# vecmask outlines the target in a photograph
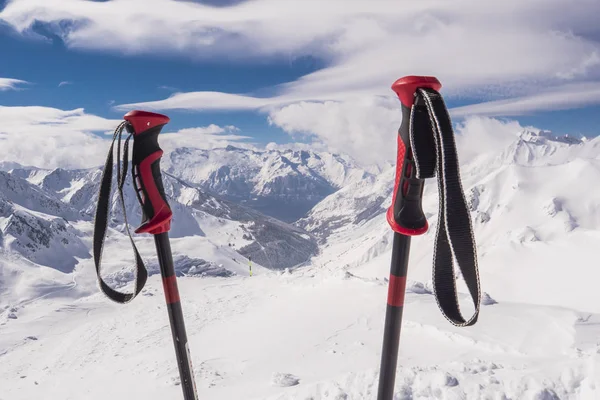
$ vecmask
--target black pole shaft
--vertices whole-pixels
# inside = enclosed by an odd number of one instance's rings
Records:
[[[378,394],[377,400],[393,400],[401,326],[405,294],[407,272],[411,237],[394,232],[391,266],[385,322],[384,329],[382,353],[381,358]]]
[[[169,239],[168,232],[155,235],[154,236],[160,267],[170,323],[175,349],[180,376],[181,384],[184,396],[184,400],[196,400],[198,399],[187,339],[186,332],[180,299],[173,262]]]

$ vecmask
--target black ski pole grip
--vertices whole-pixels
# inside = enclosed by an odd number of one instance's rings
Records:
[[[427,115],[426,105],[415,101],[418,88],[429,88],[437,91],[441,88],[441,84],[435,77],[419,76],[405,76],[394,82],[391,88],[397,95],[401,102],[402,120],[397,139],[397,160],[392,205],[387,209],[386,217],[389,224],[394,231],[401,234],[411,236],[424,234],[428,229],[428,223],[422,209],[422,198],[425,180],[416,178],[416,171],[414,157],[411,145],[411,137],[412,123],[416,113]]]
[[[163,126],[171,120],[166,115],[143,111],[135,110],[125,114],[124,119],[129,122],[127,129],[133,136],[132,173],[137,197],[143,212],[142,223],[134,232],[139,233],[149,233],[154,235],[170,231],[172,212],[165,195],[160,166],[160,162],[163,152],[158,143],[158,136]]]

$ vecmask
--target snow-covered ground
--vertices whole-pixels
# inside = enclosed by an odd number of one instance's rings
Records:
[[[427,182],[425,209],[432,227],[427,234],[413,239],[396,385],[396,399],[512,399],[539,400],[600,398],[600,293],[597,289],[597,250],[600,239],[600,192],[593,183],[600,179],[598,140],[588,142],[564,141],[529,132],[503,149],[475,156],[462,172],[476,232],[482,289],[487,295],[477,325],[467,328],[452,327],[441,314],[430,291],[432,247],[436,221],[435,182]],[[322,200],[299,225],[320,239],[320,253],[306,265],[289,270],[270,270],[253,263],[253,276],[249,277],[247,261],[229,243],[245,244],[235,219],[217,217],[200,209],[194,215],[203,234],[172,238],[174,256],[206,260],[231,272],[231,276],[180,276],[178,280],[200,399],[255,400],[364,400],[376,398],[392,236],[381,210],[388,206],[393,175],[389,170],[375,177],[351,183]],[[182,397],[160,277],[153,273],[141,295],[128,305],[114,304],[99,293],[92,259],[73,255],[79,263],[69,272],[35,264],[5,249],[0,258],[0,370],[0,400],[43,399],[175,399]],[[131,263],[127,237],[113,230],[105,248],[104,264],[113,283],[126,282],[128,275],[112,271]],[[68,222],[85,247],[91,248],[91,221],[85,219]],[[136,242],[154,273],[152,239],[137,237]],[[5,231],[4,241],[13,240],[14,231]]]
[[[180,289],[200,399],[375,399],[387,285],[384,280],[389,259],[387,252],[363,267],[332,273],[330,269],[307,268],[281,274],[255,268],[253,278],[243,273],[227,278],[179,278]],[[545,295],[542,283],[517,301],[504,300],[483,308],[480,320],[474,328],[454,328],[440,315],[432,295],[416,286],[407,294],[396,389],[398,399],[598,399],[600,311],[595,303],[587,310],[537,304]],[[97,293],[83,297],[55,296],[5,310],[0,331],[2,399],[150,399],[181,398],[177,371],[160,278],[154,274],[143,293],[127,306],[115,305]],[[88,266],[77,277],[77,285],[94,286],[93,269]],[[547,273],[560,273],[561,264],[549,264]],[[484,287],[495,275],[485,274]],[[569,284],[576,280],[567,275],[562,280]]]

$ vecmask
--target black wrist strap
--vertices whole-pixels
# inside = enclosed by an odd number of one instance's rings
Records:
[[[416,170],[416,178],[423,179],[437,176],[439,196],[439,207],[434,256],[433,275],[434,293],[438,306],[446,318],[455,326],[470,326],[476,323],[480,308],[481,296],[475,243],[471,221],[460,178],[458,158],[451,121],[442,97],[436,90],[420,87],[417,91],[415,101],[411,111],[410,136]],[[460,310],[454,272],[454,259],[465,281],[475,307],[473,315],[466,321]],[[417,111],[416,105],[425,105],[427,112]]]
[[[134,242],[129,229],[123,192],[123,188],[127,174],[128,168],[129,142],[131,133],[124,142],[123,151],[123,165],[121,169],[121,140],[122,132],[128,122],[122,122],[117,128],[113,136],[113,140],[109,150],[101,180],[94,226],[93,249],[95,266],[98,279],[102,292],[113,301],[120,303],[127,303],[134,299],[142,290],[146,282],[148,275],[146,268]],[[136,261],[135,286],[135,293],[124,293],[111,288],[101,277],[101,258],[107,230],[111,194],[113,163],[113,152],[115,141],[117,141],[117,186],[120,202],[123,212],[125,227],[130,240]]]

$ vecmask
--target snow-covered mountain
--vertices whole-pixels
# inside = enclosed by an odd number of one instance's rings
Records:
[[[208,150],[193,148],[176,148],[164,160],[163,169],[181,179],[230,200],[247,205],[263,213],[287,222],[292,222],[301,217],[322,199],[346,185],[370,178],[376,169],[372,168],[368,170],[360,166],[349,157],[344,155],[302,150],[273,150],[259,151],[230,146]]]
[[[533,206],[539,206],[543,217],[554,218],[557,212],[565,211],[562,206],[568,197],[573,203],[584,202],[579,191],[567,189],[572,183],[571,175],[593,183],[600,155],[600,138],[585,140],[565,136],[559,137],[545,131],[536,132],[525,130],[518,133],[507,147],[479,155],[474,161],[460,168],[466,195],[478,229],[493,224],[489,222],[492,216],[503,215],[505,209],[527,209],[532,205],[531,199],[540,197],[539,202]],[[370,176],[360,181],[351,183],[323,200],[295,224],[324,239],[339,230],[351,230],[375,218],[380,219],[390,205],[395,175],[395,166],[376,176]],[[437,217],[437,183],[435,179],[426,180],[424,196],[424,210],[429,219]],[[524,212],[524,217],[503,217],[510,225],[543,223],[526,220],[534,218],[539,213]],[[595,223],[590,225],[588,217],[586,226],[600,226]],[[494,231],[506,232],[493,226]]]
[[[72,207],[67,203],[61,201],[33,183],[27,181],[19,171],[14,174],[0,171],[0,186],[2,190],[0,193],[1,198],[12,203],[18,204],[25,208],[35,211],[43,212],[48,214],[62,217],[68,220],[82,219],[86,217],[78,210]]]
[[[306,262],[319,250],[314,237],[302,229],[263,214],[257,211],[230,201],[220,199],[192,186],[165,172],[165,192],[179,204],[193,210],[200,227],[204,225],[202,220],[207,218],[216,219],[220,224],[224,221],[230,221],[237,224],[236,233],[229,233],[233,247],[242,255],[267,268],[278,269],[293,267]]]
[[[506,258],[517,257],[520,251],[531,251],[541,257],[554,253],[543,249],[582,239],[580,235],[587,237],[600,229],[600,186],[593,183],[600,181],[600,137],[589,140],[554,136],[548,132],[523,131],[518,133],[508,145],[479,155],[469,163],[461,166],[461,174],[466,197],[469,205],[480,256],[501,255]],[[390,168],[375,178],[351,184],[324,199],[296,224],[320,238],[322,255],[312,261],[322,266],[338,267],[342,258],[349,267],[357,267],[391,251],[392,233],[385,219],[385,212],[391,203],[394,169]],[[431,280],[431,255],[437,223],[438,199],[436,179],[426,180],[423,204],[424,211],[430,223],[430,229],[426,234],[413,240],[411,257],[414,261],[413,274],[415,279],[425,282]],[[529,283],[508,288],[499,286],[500,294],[506,290],[519,292],[523,297]],[[573,275],[581,277],[590,266],[586,263],[573,268]],[[559,257],[569,264],[566,251]]]
[[[281,150],[255,151],[229,146],[209,151],[192,148],[177,148],[166,154],[162,162],[165,189],[174,214],[170,237],[177,238],[194,236],[207,237],[208,229],[211,242],[228,248],[264,267],[279,269],[303,264],[318,251],[316,239],[302,229],[272,217],[277,214],[287,221],[295,220],[328,194],[352,183],[373,179],[377,168],[362,168],[348,157],[324,152]],[[63,227],[55,217],[63,217],[68,222],[86,221],[90,225],[94,219],[101,168],[73,170],[59,168],[50,170],[10,163],[1,165],[0,187],[7,187],[2,194],[10,201],[19,200],[20,211],[5,211],[12,222],[6,225],[9,236],[14,238],[17,221],[37,219],[37,223],[19,223],[27,233],[4,248],[19,252],[27,260],[63,271],[70,271],[81,257],[90,257],[90,245],[69,247],[55,251],[45,238],[50,237],[50,233],[60,241],[90,241],[90,233],[69,224]],[[141,219],[141,211],[134,194],[129,178],[124,189],[129,223],[135,226]],[[113,179],[110,227],[125,234],[124,222],[116,190],[116,179]],[[22,243],[24,237],[39,238],[38,242],[31,238],[29,243]],[[264,210],[270,218],[255,210]],[[32,212],[39,212],[42,216],[33,216]],[[217,232],[211,230],[216,226],[221,226]],[[69,237],[62,237],[67,231]]]
[[[3,189],[0,195],[0,241],[2,253],[22,256],[24,262],[30,262],[69,274],[82,259],[91,259],[91,235],[101,173],[101,169],[70,170],[60,169],[50,170],[12,165],[10,171],[0,171],[0,185]],[[223,249],[220,256],[200,255],[203,270],[205,263],[215,263],[224,256],[238,264],[235,254],[241,259],[251,257],[256,265],[268,268],[283,269],[304,263],[318,251],[315,238],[300,228],[285,223],[238,204],[218,198],[165,172],[163,176],[165,191],[174,214],[170,237],[201,241],[208,240],[214,247]],[[126,242],[124,221],[116,191],[114,179],[109,226],[115,231],[108,235],[120,235],[122,240]],[[141,210],[134,194],[131,179],[127,179],[124,189],[129,223],[135,227],[141,220]]]
[[[302,265],[319,252],[317,240],[321,243],[321,261],[327,264],[350,252],[349,265],[361,265],[390,250],[391,234],[383,216],[391,201],[394,173],[394,166],[376,175],[374,168],[361,168],[344,156],[305,151],[255,151],[230,147],[211,151],[181,148],[169,153],[163,175],[166,192],[174,212],[174,220],[170,234],[171,238],[206,237],[265,267],[278,269]],[[517,134],[508,145],[479,155],[462,168],[462,176],[477,236],[482,243],[481,250],[502,244],[555,240],[579,227],[591,229],[600,226],[599,208],[593,187],[583,193],[570,189],[573,175],[592,183],[597,179],[600,139],[588,140],[554,136],[550,132],[526,130]],[[89,257],[89,249],[80,242],[90,239],[70,222],[93,221],[101,172],[99,168],[80,170],[48,170],[10,165],[7,172],[0,172],[0,183],[4,188],[3,247],[19,253],[31,261],[70,272],[80,257]],[[241,192],[260,194],[265,202],[278,201],[285,192],[298,199],[305,193],[310,202],[323,195],[323,185],[334,191],[317,204],[293,226],[240,204]],[[432,227],[424,237],[431,243],[437,220],[437,184],[431,179],[425,187],[424,209]],[[129,223],[135,226],[141,219],[141,211],[128,178],[125,189]],[[118,232],[125,232],[114,179],[110,226]],[[224,193],[235,201],[217,197],[211,191]],[[286,186],[291,181],[303,184]],[[61,247],[57,243],[70,243]]]
[[[85,257],[89,256],[87,249],[79,237],[80,233],[69,221],[85,220],[86,216],[77,210],[51,196],[43,190],[21,178],[5,172],[0,171],[0,187],[4,188],[0,194],[0,245],[6,250],[14,251],[31,261],[57,269],[64,272],[71,272],[77,262],[76,257]]]
[[[19,176],[48,193],[60,202],[78,210],[86,219],[93,220],[96,209],[99,185],[103,170],[99,168],[76,170],[57,169],[51,170],[24,168],[16,168],[11,170],[11,174]],[[178,201],[173,201],[171,205],[176,223],[170,233],[170,237],[181,237],[201,234],[202,231],[193,217],[193,210]],[[124,188],[125,207],[130,224],[137,226],[141,220],[141,210],[132,186],[131,175],[128,175]],[[118,198],[116,176],[112,182],[112,197],[110,210],[111,214],[110,226],[124,231],[124,222],[120,202]],[[168,176],[165,180],[165,186],[169,196],[173,197],[174,193],[179,191],[179,183],[173,184]]]

